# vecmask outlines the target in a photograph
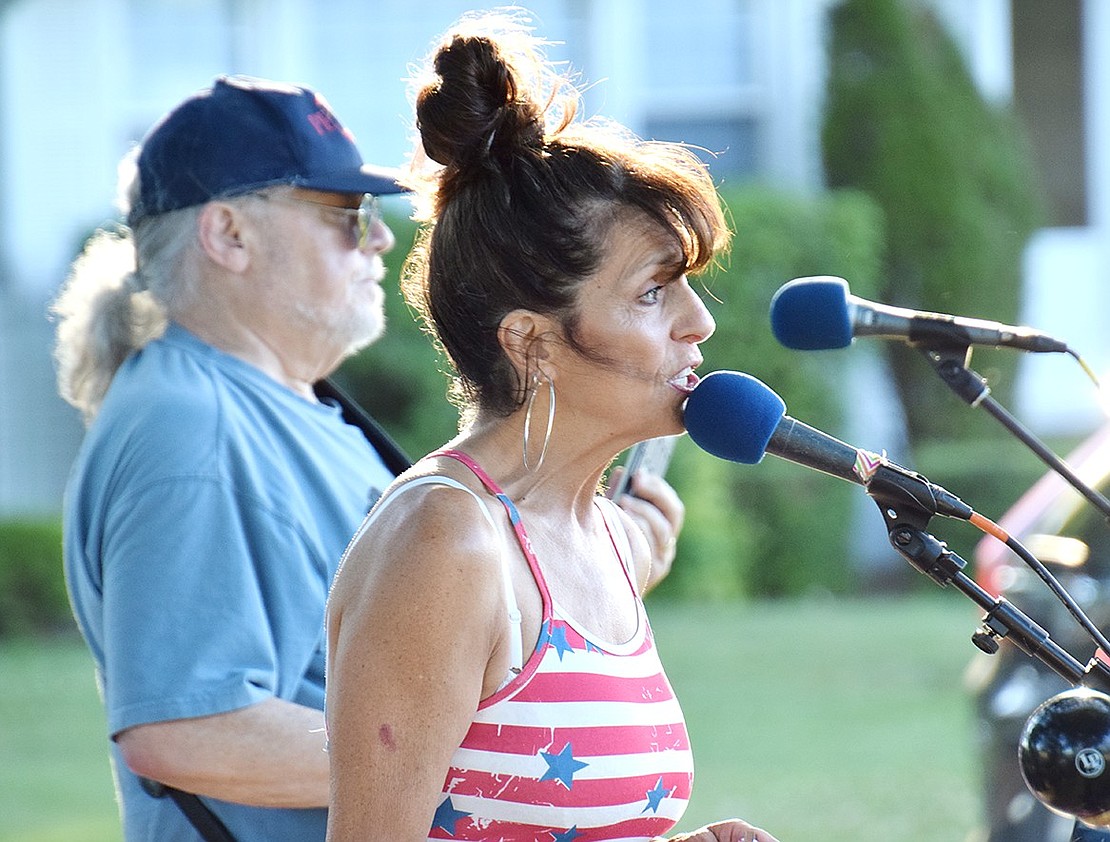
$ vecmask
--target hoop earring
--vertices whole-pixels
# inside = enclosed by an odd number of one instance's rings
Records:
[[[523,436],[523,464],[527,471],[537,471],[544,461],[549,446],[555,412],[556,400],[554,384],[552,380],[545,377],[549,388],[549,408],[544,440],[539,458],[535,466],[529,465],[529,458],[530,430],[534,405],[539,390],[538,373],[533,375],[533,383],[526,412]]]

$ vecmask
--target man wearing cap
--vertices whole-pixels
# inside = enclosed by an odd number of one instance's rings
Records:
[[[324,840],[329,773],[323,728],[325,599],[341,553],[378,494],[407,463],[381,434],[351,426],[323,380],[349,354],[373,341],[383,328],[383,258],[394,238],[377,213],[375,196],[400,191],[391,172],[365,166],[350,136],[320,97],[310,90],[240,77],[223,79],[178,106],[151,130],[141,145],[125,229],[94,236],[57,300],[59,390],[85,414],[89,428],[72,473],[65,500],[65,567],[74,613],[97,662],[126,840],[196,840],[199,836],[172,798],[151,796],[143,778],[199,795],[236,840]]]

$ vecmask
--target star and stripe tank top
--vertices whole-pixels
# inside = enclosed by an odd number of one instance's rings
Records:
[[[515,505],[470,457],[458,451],[440,452],[465,464],[504,508],[543,599],[541,635],[533,652],[497,692],[480,703],[468,732],[453,756],[428,836],[429,840],[510,840],[517,842],[589,842],[596,840],[646,840],[666,834],[683,814],[691,793],[694,763],[682,712],[660,663],[644,608],[635,588],[630,549],[623,529],[615,521],[614,503],[597,498],[612,544],[612,563],[621,563],[638,612],[637,630],[629,641],[617,644],[596,638],[553,601]],[[503,556],[504,579],[514,633],[519,640],[519,616]],[[437,482],[456,483],[444,477],[426,477]],[[475,495],[489,517],[484,501]]]

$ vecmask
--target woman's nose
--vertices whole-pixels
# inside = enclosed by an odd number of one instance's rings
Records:
[[[688,299],[687,307],[682,317],[677,321],[676,328],[680,339],[698,344],[709,338],[715,330],[715,321],[699,295],[684,278],[683,286]]]

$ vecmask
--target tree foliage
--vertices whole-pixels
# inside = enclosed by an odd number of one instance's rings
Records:
[[[1041,202],[1028,145],[1011,109],[986,102],[975,87],[957,47],[930,10],[899,0],[845,0],[831,11],[828,85],[822,140],[825,171],[831,188],[850,187],[866,192],[884,212],[886,239],[878,293],[884,303],[1013,323],[1019,318],[1021,295],[1021,256],[1028,238],[1041,217]],[[892,343],[886,349],[904,405],[911,442],[958,436],[967,431],[967,413],[925,412],[923,408],[952,397],[917,351]],[[987,351],[992,391],[1003,401],[1010,393],[1016,360],[1013,353]]]

